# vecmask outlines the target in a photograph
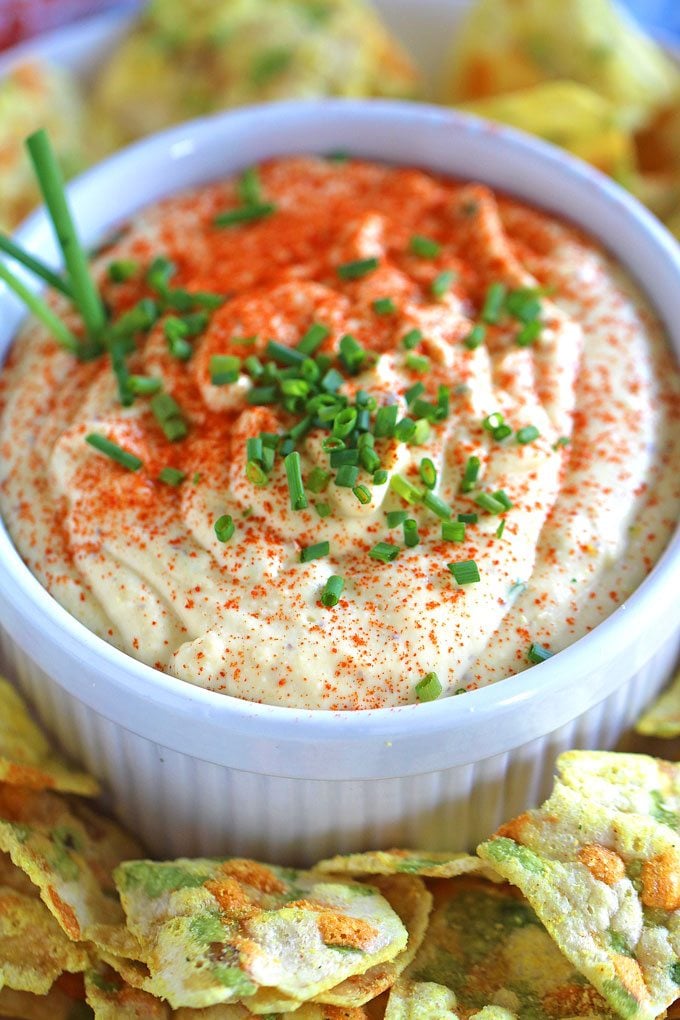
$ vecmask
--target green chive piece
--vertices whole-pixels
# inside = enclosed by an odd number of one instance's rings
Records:
[[[330,551],[330,545],[329,541],[323,541],[301,549],[299,559],[301,563],[306,563],[323,557],[329,555]]]
[[[267,485],[269,481],[268,475],[261,465],[255,460],[248,460],[246,464],[246,469],[245,471],[247,479],[253,484],[259,487],[263,487]]]
[[[291,508],[295,511],[301,510],[308,507],[308,502],[304,492],[301,470],[301,466],[300,455],[296,450],[286,455],[284,460],[290,499]]]
[[[131,392],[135,395],[143,396],[150,395],[159,392],[162,387],[162,381],[160,378],[137,375],[130,375],[128,378],[128,384]]]
[[[25,251],[8,236],[0,233],[0,251],[3,251],[13,259],[27,268],[35,275],[41,278],[51,287],[73,300],[73,294],[70,286],[64,279],[34,256]]]
[[[356,485],[360,468],[356,466],[348,464],[344,464],[339,468],[335,477],[335,482],[336,486],[353,489]]]
[[[571,441],[570,437],[564,436],[560,436],[553,445],[553,449],[556,450],[565,447],[569,445]]]
[[[380,486],[386,484],[388,477],[388,472],[382,468],[375,471],[373,475],[373,485]]]
[[[43,198],[49,211],[53,227],[67,267],[69,283],[77,307],[82,317],[88,335],[96,340],[106,326],[106,315],[103,303],[90,273],[86,254],[79,240],[66,198],[63,177],[53,148],[46,131],[42,129],[29,136],[26,143]]]
[[[233,537],[235,530],[235,525],[231,515],[225,514],[217,519],[214,524],[214,528],[216,536],[220,542],[226,543]]]
[[[443,521],[441,527],[441,532],[442,540],[454,542],[464,542],[466,537],[466,527],[465,523],[458,521]]]
[[[346,334],[341,337],[339,344],[340,356],[341,360],[349,372],[353,374],[357,373],[365,359],[367,352],[359,342],[350,334]]]
[[[185,438],[188,433],[188,427],[184,419],[181,408],[169,394],[162,392],[153,396],[150,403],[152,413],[160,425],[167,439],[172,442]]]
[[[550,651],[538,643],[532,643],[529,648],[527,654],[527,658],[531,663],[538,664],[553,656],[555,653]]]
[[[338,575],[331,575],[327,580],[321,595],[321,601],[324,606],[328,608],[332,608],[336,606],[344,589],[345,583],[344,579]]]
[[[438,699],[442,693],[443,689],[436,672],[430,672],[423,677],[415,686],[417,700],[422,703],[433,701]]]
[[[320,502],[315,505],[315,509],[318,515],[322,519],[330,516],[331,512],[331,508],[329,504],[325,502]]]
[[[259,358],[253,354],[244,359],[243,363],[245,371],[253,378],[257,378],[262,375],[264,368]]]
[[[468,334],[463,341],[464,345],[470,350],[473,350],[481,346],[485,339],[486,333],[486,327],[481,323],[475,325]]]
[[[485,510],[493,515],[497,515],[501,513],[506,509],[502,502],[489,493],[481,492],[474,497],[475,503]]]
[[[345,444],[343,440],[337,437],[331,436],[323,438],[321,445],[323,451],[331,453],[337,451],[345,449]]]
[[[494,412],[483,419],[481,424],[482,424],[483,429],[492,433],[498,428],[504,424],[504,420],[503,415],[499,412]]]
[[[374,426],[374,435],[378,438],[388,438],[393,436],[397,421],[399,411],[397,404],[381,406],[377,411]]]
[[[437,470],[432,460],[426,457],[420,461],[419,470],[420,476],[427,489],[431,490],[435,488],[437,480]]]
[[[517,334],[516,339],[517,346],[522,347],[528,347],[534,344],[541,334],[543,327],[543,323],[538,320],[533,320],[523,326]]]
[[[356,485],[352,490],[360,504],[367,505],[371,502],[371,491],[363,484],[361,485]]]
[[[457,521],[466,524],[476,524],[478,521],[478,513],[459,513],[457,516]]]
[[[422,341],[423,337],[422,330],[415,328],[407,332],[402,339],[402,346],[407,350],[413,350]]]
[[[512,435],[512,428],[504,423],[492,430],[492,436],[494,440],[500,442]]]
[[[461,492],[465,493],[473,490],[478,477],[481,466],[481,462],[479,458],[475,456],[468,457],[460,487]]]
[[[213,222],[216,227],[232,227],[264,219],[275,213],[277,208],[275,204],[270,202],[260,202],[236,208],[219,214],[214,218]]]
[[[414,420],[408,417],[399,421],[395,427],[394,432],[394,437],[400,442],[405,443],[410,441],[414,435],[416,430],[416,424]]]
[[[386,513],[387,525],[390,528],[394,528],[404,523],[408,517],[408,511],[396,510],[398,511],[390,511]]]
[[[421,374],[427,372],[430,368],[430,359],[426,356],[413,353],[408,353],[405,360],[406,365],[410,370]]]
[[[508,312],[515,318],[524,323],[536,320],[541,312],[540,289],[524,287],[509,291],[505,301],[505,306]]]
[[[419,446],[425,444],[430,435],[430,426],[428,421],[424,419],[418,419],[415,424],[415,431],[410,441],[411,445]]]
[[[263,406],[276,403],[277,397],[277,390],[275,386],[262,386],[260,387],[253,387],[248,391],[247,396],[248,403],[255,406]]]
[[[388,315],[395,314],[397,310],[397,307],[393,299],[389,297],[384,297],[386,298],[377,299],[372,302],[372,307],[375,313],[379,315]]]
[[[297,345],[297,350],[307,356],[313,355],[330,333],[330,329],[322,323],[313,323],[305,333]]]
[[[467,560],[446,564],[458,584],[463,585],[480,581],[480,574],[475,560]]]
[[[178,486],[186,479],[186,473],[178,469],[171,467],[163,467],[159,473],[159,481],[171,486]]]
[[[399,546],[384,542],[379,542],[373,546],[369,552],[369,557],[385,563],[391,563],[399,556],[400,550]]]
[[[265,350],[266,355],[281,364],[298,367],[305,359],[306,355],[298,349],[289,347],[270,339]]]
[[[450,409],[450,400],[451,392],[449,387],[440,384],[438,388],[437,401],[437,421],[443,421],[448,417]]]
[[[417,521],[410,518],[403,522],[404,540],[406,547],[415,547],[419,544],[420,540],[418,529]]]
[[[170,317],[164,324],[164,333],[166,337],[170,354],[177,359],[183,361],[188,361],[191,357],[193,352],[193,348],[186,338],[188,331],[182,320],[175,317]]]
[[[402,476],[397,474],[393,474],[390,480],[390,488],[394,491],[403,499],[407,502],[412,504],[420,502],[423,498],[423,492]]]
[[[241,358],[231,355],[212,355],[209,364],[210,380],[212,385],[219,386],[234,383],[238,380],[241,368]]]
[[[456,278],[456,273],[451,270],[444,270],[435,277],[431,284],[430,289],[432,296],[437,300],[441,300],[451,288]]]
[[[107,267],[107,275],[112,282],[119,283],[126,282],[139,271],[139,264],[136,260],[130,259],[113,260]]]
[[[237,184],[237,193],[242,204],[246,206],[256,206],[262,203],[262,190],[258,166],[253,166],[246,169],[241,176]]]
[[[356,408],[348,407],[340,411],[336,416],[333,422],[332,433],[336,437],[344,438],[352,432],[356,424],[357,414]]]
[[[346,465],[355,466],[359,465],[360,453],[357,449],[342,449],[340,450],[332,450],[330,453],[330,464],[332,468],[339,468]]]
[[[437,242],[429,238],[419,234],[415,234],[410,238],[409,245],[409,251],[413,254],[426,259],[432,259],[437,257],[441,251],[441,245]]]
[[[504,491],[505,490],[498,490],[492,494],[494,499],[495,499],[502,504],[505,510],[509,510],[513,507],[513,503]]]
[[[418,397],[412,403],[410,409],[411,413],[417,418],[423,418],[430,422],[438,421],[441,413],[438,407],[430,402]]]
[[[336,267],[336,272],[341,279],[348,280],[352,280],[361,278],[378,268],[379,264],[379,259],[375,257],[368,258],[349,261]]]
[[[169,288],[170,281],[176,272],[176,268],[175,264],[164,256],[158,256],[152,262],[146,274],[146,279],[148,284],[162,295],[166,294]]]
[[[188,314],[182,317],[181,321],[185,329],[185,335],[192,337],[198,336],[206,329],[209,322],[209,314],[203,311]]]
[[[322,389],[329,393],[336,393],[346,380],[334,369],[329,369],[323,377],[321,381],[321,385]]]
[[[142,466],[142,460],[135,455],[124,449],[114,442],[102,435],[97,433],[90,433],[85,438],[86,442],[96,449],[121,465],[131,471],[138,471]]]
[[[532,425],[528,425],[517,430],[516,437],[518,443],[525,445],[540,437],[540,433],[537,427]]]
[[[490,324],[497,324],[500,320],[503,310],[506,294],[506,288],[501,282],[497,282],[490,285],[487,291],[481,313],[481,317],[484,322]]]
[[[505,519],[502,519],[495,533],[495,538],[501,539],[505,529],[506,521]]]
[[[381,463],[378,455],[372,446],[366,444],[359,447],[359,459],[362,466],[367,471],[372,473],[379,469]]]
[[[422,500],[425,506],[442,519],[449,520],[452,515],[452,510],[441,498],[434,493],[428,490],[423,496]]]
[[[325,491],[332,477],[331,473],[317,466],[313,468],[308,477],[306,485],[307,489],[316,494]]]
[[[146,298],[141,300],[121,316],[108,330],[108,339],[123,337],[129,337],[140,332],[145,332],[151,329],[158,319],[159,311],[157,303],[150,299]]]
[[[0,277],[21,300],[26,306],[46,327],[52,334],[61,347],[73,354],[78,355],[82,350],[82,346],[78,339],[71,331],[43,300],[34,293],[2,263],[0,263]]]
[[[425,391],[425,385],[420,381],[419,381],[405,391],[404,398],[409,405]]]

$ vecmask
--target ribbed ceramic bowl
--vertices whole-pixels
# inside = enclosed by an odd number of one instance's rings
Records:
[[[393,844],[455,849],[474,845],[501,821],[537,801],[550,783],[555,756],[566,747],[611,747],[670,674],[680,642],[676,581],[680,573],[680,536],[676,535],[650,576],[633,596],[590,634],[544,664],[493,686],[432,704],[353,713],[313,712],[251,704],[194,687],[138,663],[94,636],[55,602],[25,567],[4,529],[0,529],[0,610],[5,655],[26,693],[63,744],[108,784],[120,813],[158,854],[232,852],[300,862],[334,851]],[[593,170],[553,148],[519,134],[444,109],[411,104],[329,101],[250,108],[182,126],[133,146],[80,178],[70,189],[82,237],[90,245],[134,211],[181,188],[223,177],[252,163],[276,155],[344,149],[361,156],[481,180],[575,221],[601,240],[634,275],[665,322],[677,351],[680,345],[680,249],[652,217],[618,187]],[[39,212],[20,230],[21,243],[44,254],[55,251],[45,217]],[[4,292],[0,296],[0,357],[8,350],[23,312]]]

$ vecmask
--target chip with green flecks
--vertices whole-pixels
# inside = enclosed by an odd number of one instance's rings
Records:
[[[35,789],[52,789],[94,797],[99,791],[99,785],[93,777],[72,769],[54,751],[44,734],[31,718],[25,704],[12,686],[0,676],[0,782]]]
[[[124,916],[113,881],[112,870],[121,860],[139,855],[139,845],[114,822],[96,813],[80,799],[55,794],[50,791],[35,791],[0,783],[0,847],[37,887],[43,901],[70,939],[90,941],[105,945],[118,954],[135,958],[139,953],[139,944],[124,925]]]
[[[669,686],[652,705],[648,707],[636,724],[636,731],[643,735],[668,739],[680,736],[680,672],[677,673]]]
[[[557,1017],[587,1017],[591,1020],[611,1020],[614,1015],[599,994],[561,953],[531,907],[518,890],[508,884],[494,884],[480,877],[468,876],[431,883],[434,899],[434,908],[425,938],[413,962],[403,974],[404,984],[392,992],[387,1020],[399,1020],[410,1015],[400,1003],[406,993],[406,1002],[417,990],[416,1001],[423,996],[429,1001],[447,1003],[442,988],[450,991],[459,1020],[468,1020],[484,1007],[508,1010],[519,1017],[535,1020],[553,1020]]]
[[[613,805],[601,802],[598,797],[558,782],[551,797],[541,808],[528,812],[500,828],[496,835],[477,849],[482,857],[521,890],[564,955],[591,983],[624,1020],[655,1020],[680,994],[680,836],[653,815],[617,809],[623,786],[612,790]]]
[[[198,1008],[238,1001],[261,1012],[263,993],[302,1003],[375,966],[394,958],[405,948],[408,933],[394,910],[376,888],[360,883],[238,859],[181,859],[173,862],[127,861],[116,868],[115,879],[132,933],[140,940],[151,977],[146,988],[176,1007]]]
[[[498,875],[478,858],[466,853],[432,852],[398,849],[382,851],[373,851],[336,856],[322,861],[317,865],[315,870],[331,874],[374,875],[409,874],[427,878],[447,878],[467,874],[482,874],[493,881],[503,881]]]

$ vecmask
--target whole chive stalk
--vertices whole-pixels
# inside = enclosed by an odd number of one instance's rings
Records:
[[[106,315],[103,303],[90,273],[86,254],[79,240],[66,198],[63,178],[51,143],[45,130],[41,129],[27,138],[26,144],[44,201],[49,211],[55,233],[63,255],[74,300],[83,320],[88,335],[95,339],[99,337],[106,324]]]
[[[50,286],[72,300],[73,294],[69,284],[42,262],[21,248],[10,238],[0,233],[0,250],[4,252],[17,262],[23,265],[35,275],[41,278]]]
[[[0,262],[0,277],[20,299],[26,306],[49,330],[61,346],[72,354],[79,355],[81,346],[77,338],[64,323],[41,298],[24,285],[22,281],[11,272],[4,264]]]

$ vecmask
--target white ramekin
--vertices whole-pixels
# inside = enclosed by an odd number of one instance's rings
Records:
[[[55,602],[25,567],[4,530],[0,528],[0,617],[6,661],[46,723],[69,750],[107,783],[118,811],[157,854],[244,852],[274,860],[307,861],[329,852],[390,844],[456,849],[471,846],[503,820],[539,799],[550,782],[555,756],[567,747],[611,747],[667,678],[680,645],[677,585],[680,574],[680,537],[678,533],[641,588],[592,633],[544,664],[494,685],[451,699],[422,705],[354,713],[313,712],[251,704],[194,687],[138,663],[94,636]],[[209,181],[271,156],[343,149],[367,158],[420,166],[464,178],[478,179],[570,218],[601,239],[640,282],[680,352],[680,247],[637,202],[597,172],[540,141],[441,108],[385,102],[322,101],[251,108],[192,123],[137,144],[81,177],[70,190],[82,236],[89,245],[142,206],[184,187]],[[56,256],[48,225],[40,211],[19,232],[21,242],[44,256]],[[4,292],[0,296],[0,356],[7,351],[23,312]]]

